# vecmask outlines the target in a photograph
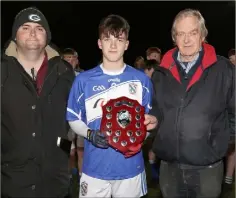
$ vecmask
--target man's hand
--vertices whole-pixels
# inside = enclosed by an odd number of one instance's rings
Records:
[[[97,147],[102,148],[108,148],[109,146],[108,141],[105,135],[98,130],[88,130],[87,135],[88,140],[91,141],[92,144]]]
[[[156,117],[151,115],[145,114],[145,119],[144,124],[146,125],[147,131],[153,130],[157,126],[158,122]]]

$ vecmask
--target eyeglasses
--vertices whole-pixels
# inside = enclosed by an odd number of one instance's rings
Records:
[[[194,37],[198,35],[199,33],[199,32],[195,30],[188,33],[182,32],[177,32],[176,35],[178,38],[185,38],[186,36],[190,37]]]

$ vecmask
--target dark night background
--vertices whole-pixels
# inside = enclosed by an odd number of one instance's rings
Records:
[[[52,34],[52,42],[61,49],[68,47],[75,48],[78,52],[82,68],[86,69],[94,67],[99,61],[101,57],[101,53],[97,46],[98,30],[98,25],[101,19],[109,14],[118,14],[127,19],[131,27],[130,35],[129,39],[131,44],[125,54],[125,61],[132,65],[136,57],[140,55],[145,56],[145,50],[151,46],[158,46],[164,52],[173,47],[171,36],[171,28],[174,17],[179,11],[185,8],[192,8],[199,9],[206,21],[206,25],[209,32],[207,39],[209,43],[215,47],[218,54],[226,56],[229,49],[235,46],[235,1],[221,2],[189,2],[185,1],[173,2],[169,1],[163,2],[156,2],[152,1],[146,2],[143,1],[139,2],[129,1],[131,2],[113,2],[105,1],[101,2],[97,1],[71,2],[49,2],[43,1],[39,2],[35,1],[21,2],[5,1],[1,3],[2,30],[1,33],[1,47],[3,47],[5,42],[10,38],[13,21],[15,16],[20,10],[30,6],[35,6],[41,10],[48,20]]]

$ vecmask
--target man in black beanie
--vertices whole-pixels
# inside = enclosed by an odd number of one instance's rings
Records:
[[[18,197],[52,197],[62,198],[67,196],[69,184],[68,164],[69,154],[71,144],[67,139],[67,133],[69,128],[65,118],[67,100],[71,86],[75,76],[72,67],[65,61],[61,59],[58,52],[49,45],[51,38],[51,32],[47,21],[44,15],[36,8],[26,8],[18,13],[15,19],[12,30],[12,40],[6,48],[2,57],[1,66],[1,152],[2,167],[1,168],[1,194],[3,198]]]

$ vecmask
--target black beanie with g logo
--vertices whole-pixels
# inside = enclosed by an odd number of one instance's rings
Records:
[[[16,16],[13,24],[12,31],[12,40],[15,40],[17,31],[18,31],[19,27],[23,25],[24,23],[31,22],[40,24],[45,30],[47,35],[47,44],[49,44],[51,40],[51,34],[48,22],[47,21],[47,20],[41,11],[34,7],[31,7],[24,9],[19,12]]]

